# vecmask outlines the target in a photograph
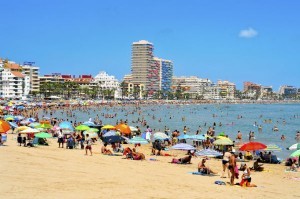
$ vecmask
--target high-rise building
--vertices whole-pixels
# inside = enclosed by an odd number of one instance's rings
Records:
[[[144,40],[142,40],[137,42],[133,42],[132,47],[132,63],[131,67],[132,75],[132,85],[139,88],[145,93],[149,96],[151,96],[160,90],[160,91],[165,92],[170,91],[172,82],[173,70],[173,65],[172,61],[158,58],[154,57],[153,50],[154,49],[153,44]]]
[[[149,72],[152,70],[151,67],[154,67],[153,56],[153,44],[145,40],[142,40],[137,42],[133,42],[132,47],[132,63],[131,67],[132,75],[132,83],[135,84],[144,85],[147,92],[149,88],[146,87],[151,86],[151,84],[149,78]]]
[[[158,63],[159,67],[159,75],[158,79],[159,85],[159,90],[160,90],[164,93],[171,91],[172,82],[173,70],[173,65],[172,61],[168,60],[166,60],[155,57],[154,59],[157,65]]]

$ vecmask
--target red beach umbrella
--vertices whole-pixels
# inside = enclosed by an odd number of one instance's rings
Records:
[[[252,151],[259,150],[267,148],[268,147],[264,144],[259,142],[250,142],[248,143],[247,143],[241,146],[239,150],[242,151]]]
[[[0,120],[0,133],[6,133],[9,129],[10,131],[10,124],[7,122],[3,120]]]

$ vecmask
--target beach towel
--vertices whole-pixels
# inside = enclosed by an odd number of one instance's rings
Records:
[[[222,181],[215,181],[215,184],[220,185],[226,185],[226,183]]]
[[[123,156],[120,154],[105,154],[103,155],[114,156]]]
[[[195,171],[197,172],[187,172],[190,174],[195,175],[208,176],[218,176],[215,174],[211,174],[213,173],[209,174],[203,172],[199,172]]]

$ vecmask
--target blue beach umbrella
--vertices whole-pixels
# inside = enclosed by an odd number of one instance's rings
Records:
[[[102,141],[105,143],[114,143],[121,142],[125,140],[123,137],[115,135],[116,136],[110,136],[104,137]]]
[[[68,121],[64,121],[60,123],[59,126],[61,129],[67,129],[73,131],[74,131],[74,128],[72,124]]]
[[[197,140],[199,141],[202,140],[205,140],[205,136],[203,135],[192,135],[191,134],[190,139],[198,141]]]
[[[179,141],[180,140],[184,140],[189,139],[192,137],[186,134],[183,134],[177,137]]]

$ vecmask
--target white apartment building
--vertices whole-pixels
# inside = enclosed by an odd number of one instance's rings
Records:
[[[172,89],[173,91],[180,87],[184,90],[184,93],[189,93],[191,96],[191,98],[195,98],[198,96],[203,96],[205,100],[206,99],[210,99],[213,92],[212,91],[210,88],[212,84],[211,80],[207,79],[202,79],[195,76],[185,77],[186,76],[177,77],[173,76],[172,79]]]
[[[22,68],[22,73],[27,77],[29,77],[29,84],[30,86],[28,94],[30,93],[37,92],[35,93],[39,92],[40,87],[39,74],[39,67],[28,65],[23,65]]]
[[[102,90],[114,90],[114,96],[115,98],[119,98],[121,94],[120,84],[117,79],[113,76],[108,75],[106,72],[102,71],[100,71],[94,78],[93,83],[96,83],[101,89]]]
[[[19,65],[13,62],[7,61],[9,62],[5,63],[2,61],[1,67],[2,66],[0,74],[1,83],[0,86],[1,86],[0,91],[1,96],[7,98],[22,98],[25,94],[25,88],[29,87],[28,82],[29,84],[28,77],[26,78],[24,77],[26,76],[21,73],[22,69]]]
[[[235,98],[235,94],[236,86],[235,84],[228,81],[223,81],[219,80],[217,83],[218,88],[219,86],[220,92],[220,97],[223,99],[233,99]]]

